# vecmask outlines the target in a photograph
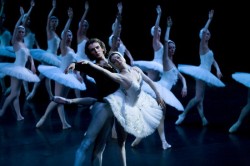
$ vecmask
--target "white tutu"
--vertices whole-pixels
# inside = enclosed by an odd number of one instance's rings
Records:
[[[236,72],[232,74],[232,78],[236,81],[240,83],[249,88],[250,88],[250,73],[240,72]]]
[[[156,82],[154,82],[155,85],[158,91],[165,102],[167,104],[175,108],[179,111],[184,111],[184,108],[182,104],[181,103],[171,91],[165,87],[160,84]],[[156,98],[155,92],[153,90],[147,83],[143,82],[142,89],[144,91],[153,97]]]
[[[4,78],[6,75],[2,73],[0,73],[0,79]]]
[[[17,65],[13,63],[0,63],[0,73],[2,73],[2,74],[17,78],[18,79],[19,79],[30,82],[38,82],[40,81],[39,77],[35,74],[33,74],[33,72],[25,67],[18,65]]]
[[[45,63],[50,65],[57,66],[59,67],[61,63],[61,59],[60,61],[58,57],[56,56],[58,55],[55,55],[47,51],[40,49],[30,49],[30,52],[33,58],[38,61],[41,62]]]
[[[41,73],[48,78],[53,80],[61,84],[74,89],[85,90],[86,90],[86,87],[84,83],[82,83],[77,79],[76,74],[72,73],[66,74],[59,68],[55,66],[41,65],[39,65],[38,68],[39,72]]]
[[[142,61],[134,61],[133,66],[135,66],[139,67],[142,71],[153,70],[157,71],[161,73],[162,73],[163,69],[162,63],[161,65],[160,63],[153,61],[144,61],[140,60]]]
[[[110,105],[115,117],[116,117],[119,123],[124,127],[125,131],[135,136],[136,137],[145,137],[153,133],[160,123],[161,118],[163,113],[161,108],[158,104],[155,99],[154,99],[143,91],[139,94],[138,99],[135,105],[131,105],[126,102],[126,97],[127,97],[123,91],[119,89],[114,93],[106,97],[105,98],[105,99]]]
[[[183,64],[179,64],[178,66],[178,70],[181,72],[193,77],[197,79],[203,80],[204,81],[210,85],[218,87],[225,87],[225,84],[219,79],[208,70],[203,68],[199,66],[187,65]]]
[[[178,74],[179,72],[177,68],[175,67],[174,67],[168,71],[163,71],[163,72],[159,81],[156,82],[158,83],[164,87],[165,87],[170,90],[171,90],[173,86],[177,83],[178,79]]]
[[[15,52],[13,50],[13,46],[6,46],[4,47],[0,47],[0,56],[2,56],[14,58],[16,57]]]

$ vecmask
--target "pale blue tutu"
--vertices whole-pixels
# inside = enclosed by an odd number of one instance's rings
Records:
[[[82,90],[86,90],[86,86],[85,86],[84,82],[82,83],[77,79],[76,74],[72,73],[65,74],[61,69],[55,66],[41,65],[39,65],[38,68],[39,72],[41,73],[48,78],[53,80],[61,84],[71,88],[74,89]]]
[[[197,79],[199,79],[209,84],[210,85],[218,87],[225,87],[225,84],[218,78],[210,72],[210,71],[199,66],[190,65],[180,64],[178,66],[178,70],[181,72],[186,74]]]
[[[236,72],[232,74],[232,78],[236,81],[240,83],[249,88],[250,88],[250,73],[242,72]]]
[[[13,50],[13,46],[3,46],[5,47],[0,47],[0,56],[3,56],[12,58],[16,58],[15,52]]]
[[[161,73],[163,72],[163,68],[162,64],[159,63],[155,61],[145,61],[141,60],[139,61],[134,61],[133,66],[135,66],[139,67],[142,71],[153,70],[157,71]]]
[[[25,67],[18,65],[17,65],[13,63],[0,63],[0,73],[7,76],[7,75],[19,79],[29,82],[38,82],[40,81],[39,77],[35,74],[33,74],[33,72]]]
[[[61,60],[56,56],[58,55],[55,55],[49,52],[42,49],[30,49],[31,57],[32,55],[33,59],[37,60],[37,61],[45,63],[50,65],[57,66],[59,67],[61,64]]]

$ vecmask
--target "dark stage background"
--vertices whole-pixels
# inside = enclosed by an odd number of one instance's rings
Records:
[[[234,1],[230,2],[226,0],[214,0],[210,1],[204,0],[199,1],[173,0],[150,0],[144,1],[126,0],[122,0],[123,5],[122,24],[123,28],[121,36],[122,40],[130,51],[135,60],[142,60],[140,59],[150,60],[153,58],[152,37],[150,34],[150,29],[154,24],[157,16],[156,7],[159,3],[162,9],[162,15],[160,23],[162,30],[162,42],[164,37],[167,16],[171,16],[173,21],[170,38],[176,42],[177,49],[174,61],[177,65],[178,63],[199,65],[199,56],[198,52],[199,40],[198,34],[200,30],[205,24],[208,18],[208,13],[211,8],[215,10],[214,18],[209,28],[212,35],[210,42],[210,47],[214,52],[215,57],[220,66],[222,72],[224,76],[223,82],[231,81],[231,73],[238,71],[250,72],[249,61],[249,26],[247,26],[249,19],[249,11],[246,4],[248,2]],[[101,39],[107,44],[109,35],[111,34],[111,26],[116,16],[118,0],[89,0],[90,9],[86,17],[90,24],[88,35],[89,38],[96,37]],[[47,48],[45,28],[48,14],[52,7],[52,0],[36,0],[34,9],[31,14],[31,29],[35,34],[41,48]],[[74,17],[70,28],[73,32],[75,38],[72,46],[76,51],[76,34],[78,23],[84,11],[84,0],[57,0],[57,7],[54,13],[59,19],[59,26],[57,30],[59,35],[67,20],[67,11],[68,7],[72,7],[74,11]],[[4,25],[12,32],[15,24],[20,15],[19,7],[23,6],[26,13],[30,6],[30,0],[6,0],[6,5],[5,9],[6,17],[6,21]]]

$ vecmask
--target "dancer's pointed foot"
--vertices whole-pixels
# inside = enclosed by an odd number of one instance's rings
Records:
[[[240,123],[237,122],[231,126],[229,130],[229,133],[233,133],[237,131],[240,126]]]
[[[43,115],[40,120],[37,122],[36,126],[37,128],[41,127],[44,123],[45,121],[45,117]]]
[[[162,141],[162,148],[165,150],[172,147],[171,146],[171,145],[166,142],[168,141]]]
[[[177,125],[179,125],[184,121],[185,117],[184,115],[180,114],[178,117],[177,121],[174,123]]]
[[[27,101],[32,100],[33,96],[34,98],[34,93],[32,92],[30,93],[29,94],[26,98],[26,100],[29,100]]]
[[[202,126],[207,126],[208,124],[208,122],[206,118],[204,116],[202,119]]]
[[[26,99],[28,95],[29,97],[30,92],[28,91],[26,92],[25,93]]]
[[[17,116],[17,121],[25,120],[23,119],[25,118],[21,115],[18,115],[20,116]]]
[[[134,147],[138,145],[142,139],[143,138],[137,138],[132,142],[131,147]]]
[[[70,99],[67,99],[63,97],[59,96],[53,96],[52,101],[53,101],[60,104],[71,104],[71,103]]]
[[[71,128],[71,125],[66,122],[65,125],[64,123],[62,129],[67,129]]]

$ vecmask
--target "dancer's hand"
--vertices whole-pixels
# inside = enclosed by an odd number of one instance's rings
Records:
[[[70,70],[74,70],[75,68],[75,63],[71,63],[64,71],[65,74],[68,74]]]
[[[161,98],[157,97],[157,102],[162,108],[164,111],[166,108],[166,106],[164,100]]]

